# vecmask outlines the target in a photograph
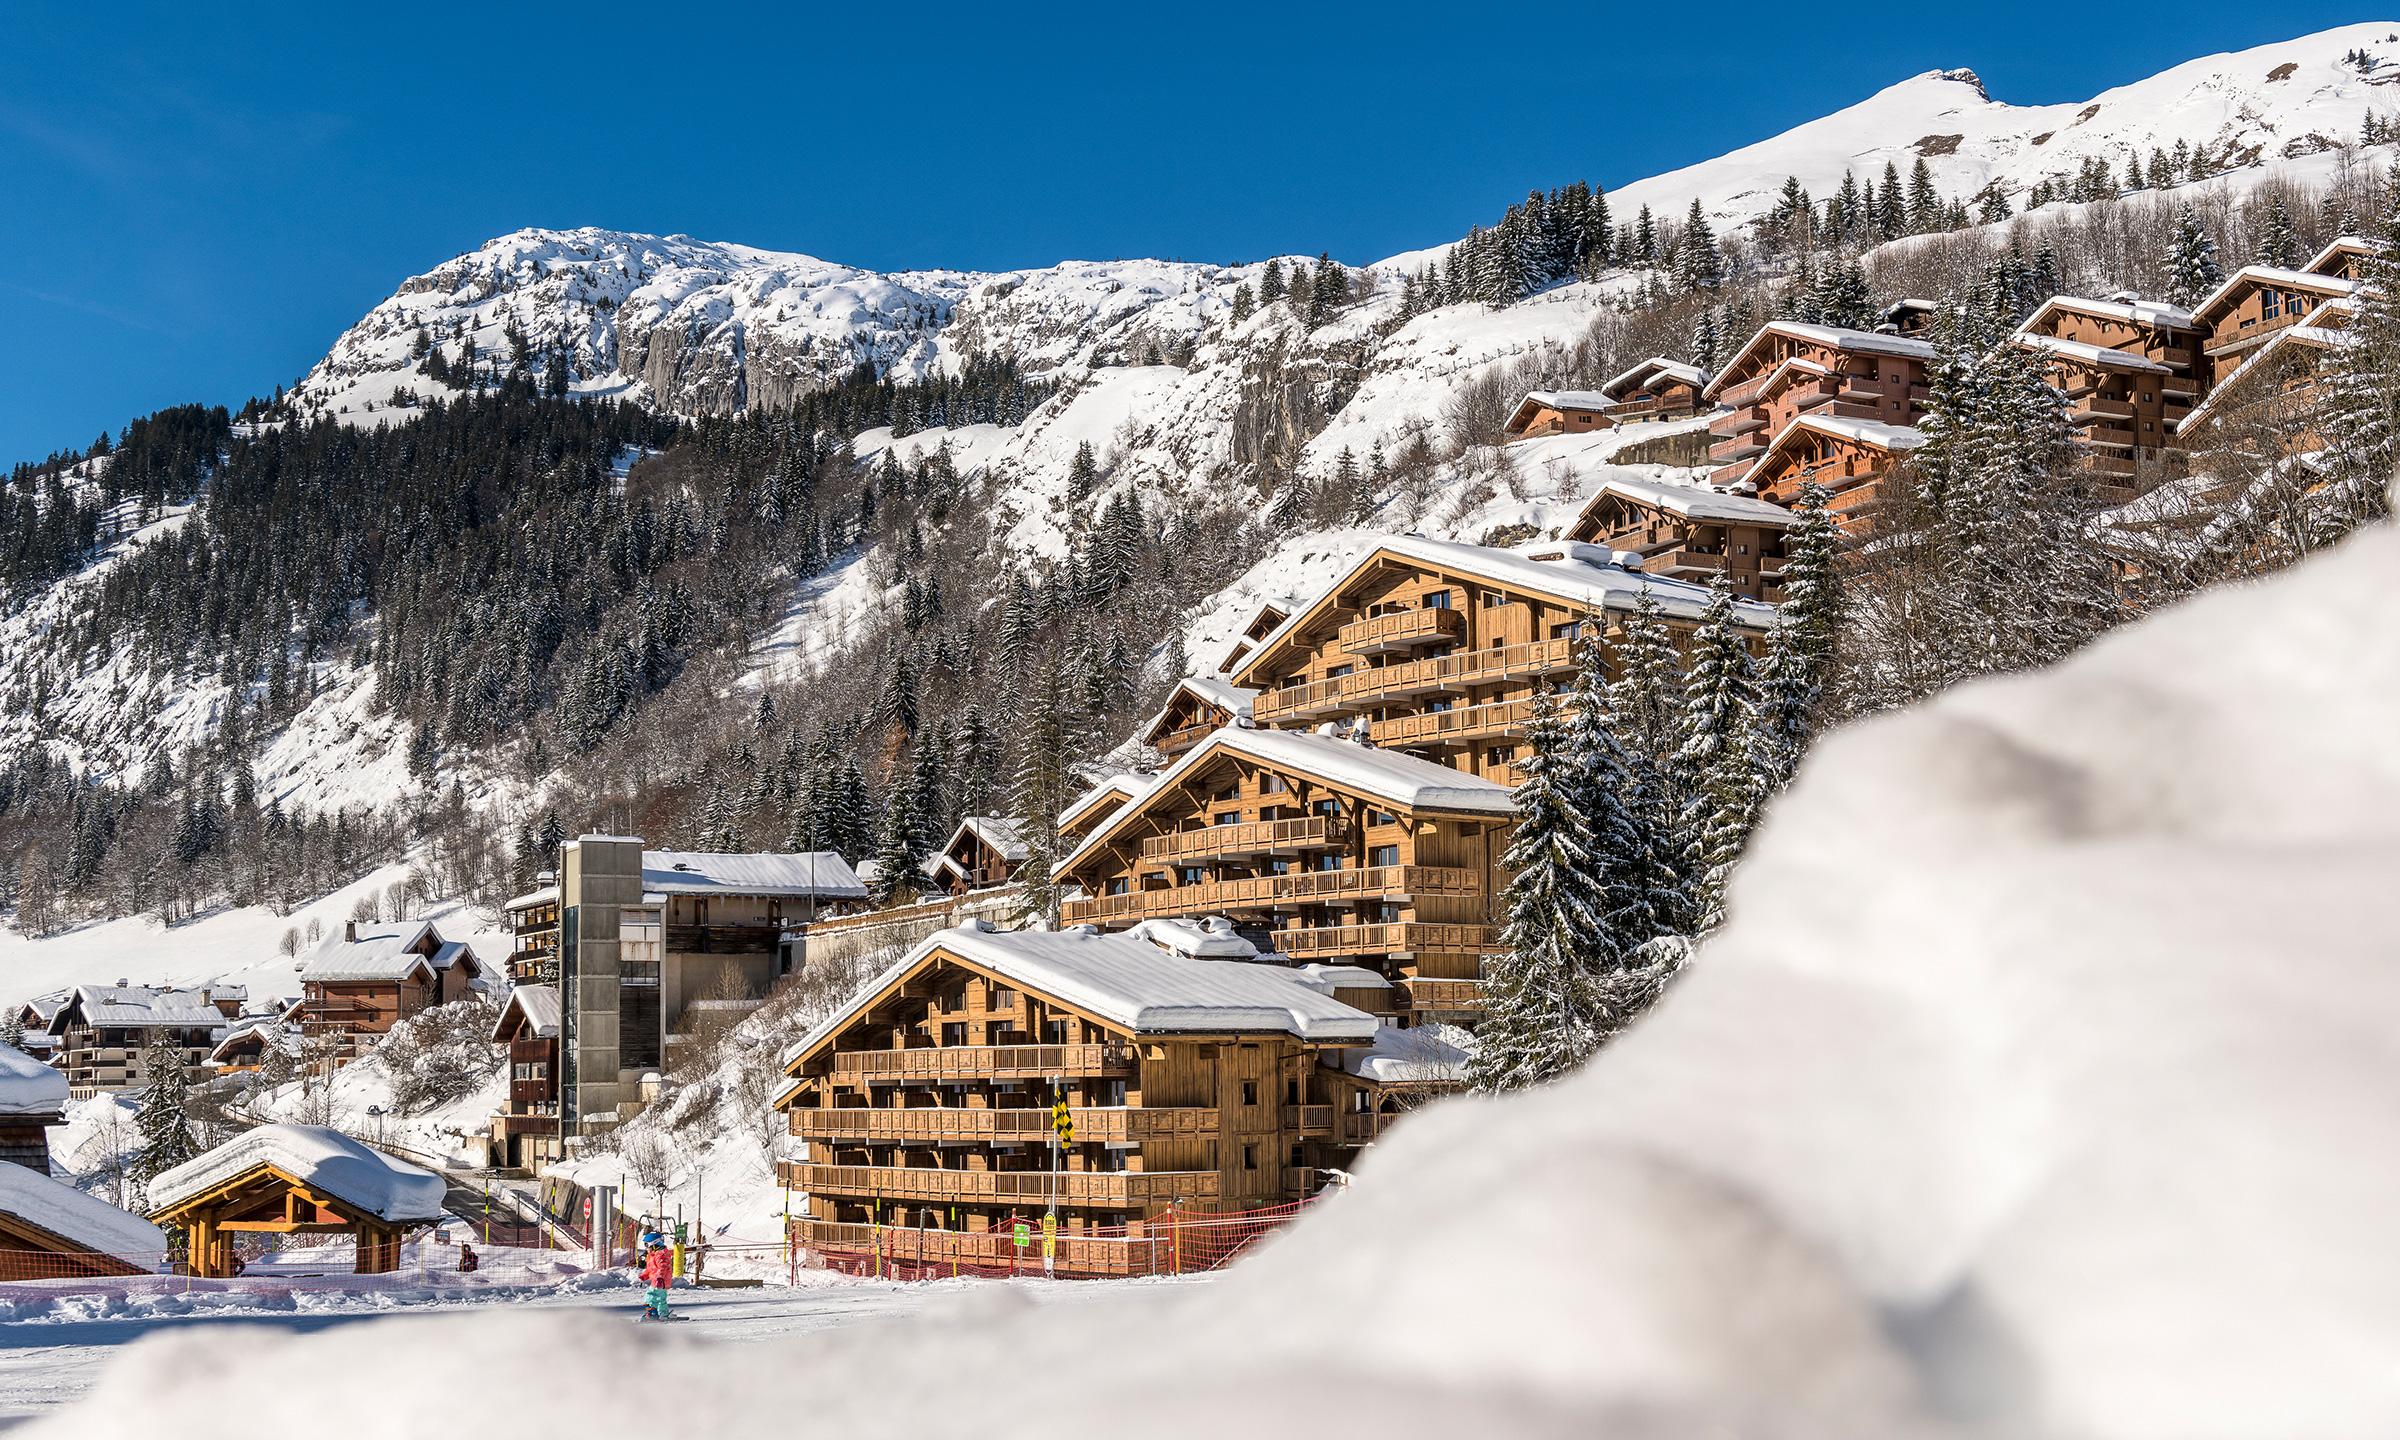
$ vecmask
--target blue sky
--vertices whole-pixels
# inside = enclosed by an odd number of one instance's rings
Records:
[[[732,240],[874,267],[1002,268],[1137,254],[1221,261],[1323,249],[1357,262],[1454,237],[1536,185],[1629,181],[1763,137],[1930,67],[1970,65],[1996,97],[2022,103],[2076,99],[2190,58],[2380,16],[2370,9],[2306,4],[2128,4],[2069,27],[2054,10],[1975,4],[1887,7],[1865,26],[1836,27],[1823,7],[1469,7],[1388,3],[1311,11],[1236,3],[1199,7],[799,6],[544,7],[95,5],[14,0],[0,60],[0,466],[79,444],[152,408],[194,400],[232,404],[299,376],[341,330],[408,276],[518,226],[593,224]]]

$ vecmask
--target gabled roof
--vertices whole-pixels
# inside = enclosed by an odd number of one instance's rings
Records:
[[[217,1041],[206,1058],[211,1063],[222,1064],[235,1046],[255,1042],[263,1049],[271,1049],[294,1055],[298,1052],[300,1037],[291,1027],[277,1017],[263,1017],[234,1023]]]
[[[1130,802],[1103,821],[1055,869],[1065,876],[1119,828],[1201,768],[1224,756],[1238,757],[1271,770],[1311,777],[1335,788],[1415,814],[1451,814],[1507,818],[1517,813],[1509,787],[1411,755],[1305,731],[1228,728],[1213,732],[1161,774],[1158,783],[1139,799]]]
[[[561,1034],[562,1008],[558,989],[546,984],[523,984],[515,988],[497,1020],[492,1040],[498,1044],[509,1030],[512,1015],[537,1037],[548,1038]]]
[[[2343,235],[2330,241],[2301,268],[2307,271],[2326,274],[2326,267],[2344,255],[2374,256],[2385,253],[2390,247],[2379,239],[2355,235]]]
[[[1247,677],[1286,640],[1306,629],[1317,612],[1333,607],[1358,577],[1385,563],[1395,561],[1441,570],[1473,583],[1531,594],[1586,612],[1632,611],[1645,588],[1665,616],[1697,620],[1710,603],[1711,593],[1704,585],[1629,569],[1607,548],[1571,541],[1537,541],[1506,549],[1404,535],[1388,537],[1359,559],[1312,602],[1263,639],[1243,663],[1235,678]],[[1773,623],[1773,607],[1739,601],[1737,619],[1760,629]]]
[[[943,847],[944,853],[957,846],[961,839],[971,835],[1012,863],[1022,862],[1031,853],[1022,836],[1022,823],[1014,819],[986,816],[968,816],[963,818]]]
[[[158,1226],[26,1166],[0,1162],[0,1215],[60,1244],[67,1250],[105,1255],[147,1272],[166,1259],[166,1238]]]
[[[2296,288],[2327,295],[2346,295],[2356,292],[2359,282],[2309,271],[2259,265],[2248,265],[2236,270],[2193,309],[2196,322],[2206,325],[2223,305],[2256,287]]]
[[[326,1127],[279,1124],[259,1127],[151,1179],[147,1193],[154,1215],[162,1216],[251,1172],[269,1170],[366,1216],[397,1223],[441,1220],[447,1184],[436,1174],[373,1150],[355,1139]]]
[[[1145,794],[1155,786],[1158,777],[1154,774],[1119,773],[1108,776],[1069,803],[1059,816],[1060,827],[1066,828],[1104,804],[1120,806]]]
[[[1620,401],[1629,389],[1648,383],[1655,378],[1679,380],[1697,389],[1705,386],[1707,377],[1698,367],[1657,356],[1647,358],[1604,383],[1598,393],[1605,401]]]
[[[1934,347],[1928,342],[1907,337],[1778,319],[1764,324],[1720,370],[1705,392],[1711,398],[1736,379],[1752,354],[1772,336],[1848,351],[1886,355],[1929,361],[1934,358]]]
[[[1591,500],[1587,502],[1575,528],[1580,529],[1583,516],[1591,513],[1604,499],[1615,497],[1662,510],[1692,520],[1787,526],[1797,518],[1785,507],[1748,495],[1742,495],[1705,485],[1686,485],[1628,475],[1612,475],[1604,479]]]
[[[2029,333],[2054,311],[2069,310],[2157,329],[2190,330],[2196,327],[2191,311],[2162,302],[2137,299],[2125,300],[2106,300],[2058,294],[2047,299],[2018,328],[2018,334]]]
[[[1146,743],[1153,743],[1174,710],[1178,699],[1185,696],[1226,711],[1236,721],[1249,720],[1256,691],[1236,686],[1221,676],[1186,676],[1179,680],[1159,710],[1142,728],[1138,737]]]
[[[1609,407],[1609,397],[1601,391],[1551,390],[1545,389],[1529,391],[1520,406],[1533,405],[1558,410],[1602,411]]]
[[[1788,422],[1744,473],[1745,480],[1755,476],[1786,446],[1789,440],[1803,432],[1811,432],[1896,454],[1919,448],[1927,440],[1922,430],[1912,426],[1897,426],[1870,420],[1805,413]]]
[[[2233,374],[2219,384],[2176,425],[2178,436],[2192,433],[2206,421],[2222,412],[2226,405],[2220,403],[2230,394],[2239,395],[2238,385],[2272,358],[2296,347],[2332,351],[2348,343],[2346,333],[2339,329],[2316,325],[2293,325],[2276,332],[2265,343],[2249,354]]]
[[[65,1073],[35,1059],[19,1049],[0,1042],[0,1115],[25,1116],[29,1115],[52,1116],[60,1114],[69,1097]]]
[[[866,899],[866,885],[837,852],[825,851],[790,853],[730,853],[645,850],[643,854],[643,889],[648,895],[726,895],[844,899]]]
[[[71,1015],[80,1014],[85,1025],[129,1028],[215,1028],[226,1023],[226,1018],[208,999],[205,990],[139,986],[94,986],[78,986],[67,1003],[54,1012],[49,1030],[61,1034],[61,1023]]]
[[[2023,348],[2047,352],[2066,360],[2090,366],[2139,373],[2173,374],[2172,367],[2136,353],[2021,330],[2012,336],[2013,342]]]
[[[1351,1043],[1373,1040],[1380,1023],[1377,1017],[1319,993],[1285,967],[1234,960],[1190,958],[1173,954],[1130,934],[1101,934],[1092,929],[1000,931],[981,921],[934,933],[868,983],[785,1054],[785,1072],[792,1073],[814,1051],[835,1038],[883,994],[944,953],[1020,988],[1073,1008],[1133,1035],[1281,1033],[1314,1042]]]
[[[434,970],[428,956],[420,950],[429,941],[435,950],[445,942],[430,921],[413,920],[381,924],[356,924],[341,932],[329,933],[310,954],[299,972],[303,982],[400,982],[423,970],[429,978]]]

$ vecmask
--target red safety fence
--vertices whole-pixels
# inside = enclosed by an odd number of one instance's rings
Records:
[[[1115,1226],[1062,1230],[1046,1242],[1039,1215],[1011,1216],[991,1230],[967,1231],[794,1220],[792,1229],[795,1263],[856,1276],[911,1281],[961,1277],[1002,1278],[1046,1275],[1069,1280],[1206,1273],[1226,1266],[1297,1215],[1309,1202],[1303,1201],[1246,1211],[1218,1212],[1173,1208],[1150,1220]]]

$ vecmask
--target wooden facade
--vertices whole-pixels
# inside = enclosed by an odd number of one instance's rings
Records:
[[[52,1013],[50,1063],[66,1075],[72,1096],[82,1099],[102,1092],[135,1090],[147,1083],[148,1050],[154,1038],[163,1034],[172,1042],[188,1077],[198,1079],[225,1015],[203,992],[138,986],[79,987]]]
[[[1607,421],[1613,425],[1693,417],[1708,407],[1702,397],[1708,377],[1695,367],[1653,355],[1604,383],[1599,393],[1608,402]]]
[[[973,816],[964,817],[934,860],[933,880],[955,896],[1008,884],[1027,857],[1027,848],[1018,835],[1018,822],[1003,817]]]
[[[1378,1120],[1371,1087],[1324,1060],[1365,1043],[1374,1023],[1362,1013],[1334,1040],[1282,1027],[1156,1030],[1096,1002],[1070,999],[945,930],[808,1040],[786,1068],[792,1083],[780,1101],[807,1158],[778,1167],[783,1183],[806,1196],[794,1240],[815,1252],[866,1252],[881,1232],[908,1237],[924,1257],[1006,1262],[1013,1228],[1057,1207],[1059,1271],[1115,1275],[1160,1270],[1150,1232],[1173,1212],[1249,1210],[1305,1198],[1318,1188],[1320,1168],[1345,1165]],[[1110,965],[1131,965],[1153,989],[1136,940],[1087,937],[1077,972],[1108,992]],[[1075,946],[1071,935],[1019,932],[985,937],[990,948]],[[1072,1143],[1054,1146],[1054,1105],[1064,1103],[1073,1122]],[[1267,969],[1232,961],[1185,964],[1198,971]]]
[[[492,1042],[503,1049],[508,1073],[507,1107],[493,1118],[493,1154],[502,1167],[535,1171],[564,1156],[559,1100],[561,1009],[556,988],[538,983],[518,986],[496,1022]]]
[[[2184,428],[2198,432],[2234,413],[2247,415],[2303,408],[2312,397],[2325,357],[2340,347],[2342,332],[2349,328],[2370,269],[2387,249],[2380,240],[2344,236],[2330,243],[2297,272],[2253,265],[2236,272],[2194,310],[2211,383],[2208,398],[2194,410]],[[2305,429],[2288,437],[2293,450],[2316,449],[2321,439]]]
[[[1703,582],[1713,574],[1724,573],[1731,590],[1744,598],[1772,602],[1780,599],[1785,536],[1794,518],[1786,508],[1748,496],[1728,494],[1696,486],[1613,478],[1605,481],[1567,532],[1567,538],[1641,556],[1643,573]]]
[[[1498,863],[1514,813],[1503,787],[1462,776],[1427,802],[1410,803],[1409,786],[1442,773],[1413,756],[1377,756],[1350,742],[1317,736],[1235,730],[1212,738],[1060,863],[1059,875],[1083,892],[1063,905],[1062,920],[1117,930],[1151,919],[1227,916],[1251,944],[1302,961],[1369,967],[1401,987],[1387,1003],[1404,1020],[1463,1018],[1480,1009],[1480,958],[1497,946]]]
[[[1611,417],[1612,401],[1599,391],[1571,391],[1539,390],[1526,394],[1503,427],[1506,437],[1513,440],[1605,430],[1616,423]]]
[[[2046,379],[2064,397],[2075,440],[2099,497],[2111,504],[2133,499],[2133,479],[2144,466],[2157,464],[2174,441],[2178,428],[2191,412],[2193,381],[2177,375],[2167,364],[2136,353],[2053,337],[2020,333],[2012,342],[2034,354]]]
[[[482,974],[470,947],[445,940],[429,922],[408,922],[361,931],[357,922],[349,922],[340,940],[329,939],[302,967],[303,998],[297,1019],[306,1037],[330,1041],[338,1054],[354,1057],[400,1022],[429,1008],[467,998]]]
[[[2311,319],[2322,306],[2354,296],[2361,283],[2342,275],[2249,266],[2237,271],[2195,309],[2194,315],[2203,332],[2201,348],[2206,360],[2209,389],[2224,386],[2278,331],[2316,323]],[[2337,271],[2352,268],[2346,252],[2322,258]]]
[[[1905,455],[1924,443],[1923,433],[1912,426],[1896,426],[1812,412],[1793,420],[1749,467],[1745,479],[1762,499],[1789,508],[1798,503],[1801,487],[1812,480],[1829,491],[1828,508],[1843,531],[1854,534],[1868,526],[1873,507],[1883,496],[1882,484]]]
[[[1158,713],[1144,726],[1138,738],[1168,760],[1178,757],[1211,732],[1226,725],[1251,719],[1252,692],[1233,685],[1220,677],[1191,677],[1180,680]]]
[[[350,1235],[356,1240],[355,1274],[388,1273],[398,1267],[402,1238],[413,1225],[389,1222],[310,1181],[298,1178],[279,1167],[262,1162],[209,1189],[166,1206],[151,1217],[158,1224],[183,1228],[186,1233],[186,1270],[195,1276],[229,1278],[238,1273],[233,1248],[234,1236],[245,1233],[273,1234]]]
[[[1914,338],[1776,320],[1761,328],[1710,383],[1705,396],[1728,411],[1711,422],[1711,483],[1721,489],[1749,481],[1760,495],[1769,493],[1765,480],[1753,472],[1777,441],[1804,415],[1860,421],[1893,428],[1911,427],[1922,415],[1927,396],[1926,369],[1934,354],[1930,344]]]

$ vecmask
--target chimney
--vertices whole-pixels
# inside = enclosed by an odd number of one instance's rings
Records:
[[[344,939],[346,943],[356,942],[356,923],[355,919],[345,921]]]

